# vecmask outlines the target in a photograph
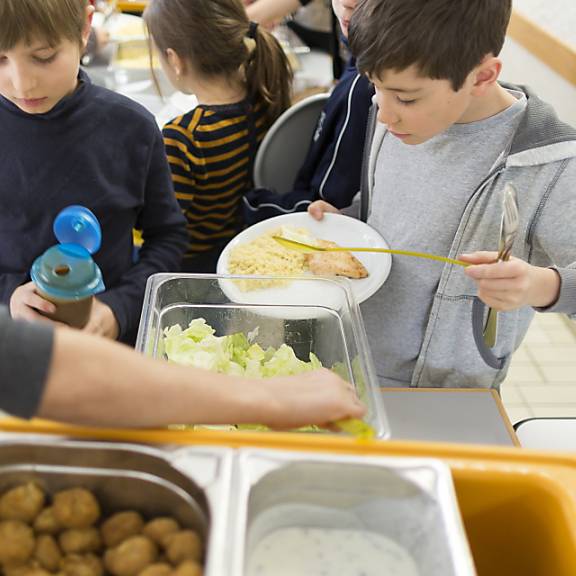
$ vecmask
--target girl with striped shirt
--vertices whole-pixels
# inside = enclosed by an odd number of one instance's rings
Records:
[[[226,243],[242,229],[242,197],[253,187],[252,170],[255,154],[267,130],[278,116],[289,106],[292,72],[282,47],[270,33],[249,21],[241,0],[151,0],[144,15],[152,40],[160,55],[160,61],[169,81],[180,91],[196,95],[198,104],[196,108],[168,123],[162,130],[176,195],[188,222],[189,243],[183,266],[185,272],[214,272],[217,260]]]

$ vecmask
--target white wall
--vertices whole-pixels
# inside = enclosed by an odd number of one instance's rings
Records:
[[[556,37],[566,44],[576,49],[576,0],[513,0],[513,6],[516,11],[525,16]]]
[[[570,83],[517,43],[508,37],[500,57],[503,61],[502,79],[510,82],[529,85],[542,99],[554,106],[560,118],[576,127],[576,86]],[[573,3],[576,8],[576,0],[568,0]],[[553,0],[558,2],[562,0]]]

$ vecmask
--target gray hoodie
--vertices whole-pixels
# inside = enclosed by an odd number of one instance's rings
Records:
[[[502,84],[505,88],[525,92],[528,102],[524,115],[510,143],[466,205],[448,255],[454,259],[460,254],[489,249],[497,245],[502,209],[502,190],[507,182],[513,183],[517,191],[520,216],[520,230],[513,249],[513,255],[537,266],[556,268],[562,278],[559,300],[545,311],[566,313],[576,318],[576,130],[558,119],[552,107],[540,100],[529,88]],[[481,335],[486,306],[476,297],[476,285],[455,266],[445,265],[435,296],[411,383],[412,387],[498,387],[506,374],[512,354],[523,340],[535,312],[533,308],[527,307],[499,314],[497,342],[493,349],[485,348]],[[361,219],[367,221],[374,178],[376,153],[387,129],[376,121],[376,111],[374,107],[368,129],[359,208]],[[374,348],[378,350],[378,342],[373,342]]]

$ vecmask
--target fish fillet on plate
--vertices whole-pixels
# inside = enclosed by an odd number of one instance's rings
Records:
[[[320,275],[332,275],[343,276],[354,279],[359,279],[368,277],[368,272],[364,265],[354,256],[349,252],[343,250],[338,252],[319,252],[311,253],[306,255],[307,263],[309,269],[312,273]],[[334,247],[338,247],[337,243],[320,239],[316,239],[316,245],[323,248]]]

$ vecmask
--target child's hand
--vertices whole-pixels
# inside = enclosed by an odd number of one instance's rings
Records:
[[[322,220],[324,213],[335,213],[337,214],[341,212],[336,208],[330,204],[322,200],[318,200],[310,204],[308,208],[308,212],[314,219],[318,220]]]
[[[89,333],[115,340],[118,336],[119,329],[117,321],[110,307],[99,300],[95,297],[93,304],[89,321],[83,330]]]
[[[312,424],[323,425],[343,419],[352,418],[361,418],[366,410],[358,398],[352,385],[326,368],[302,374],[297,377],[280,377],[258,380],[258,387],[264,388],[264,392],[269,393],[268,402],[264,402],[262,414],[257,416],[258,422],[277,429],[290,429]]]
[[[488,306],[501,311],[511,310],[525,306],[542,307],[547,307],[555,303],[558,297],[560,288],[560,277],[557,272],[552,269],[533,266],[520,259],[512,257],[508,262],[496,262],[497,252],[474,252],[476,253],[460,255],[460,259],[473,265],[465,269],[465,274],[476,282],[478,289],[478,297]]]
[[[52,303],[40,296],[35,290],[35,286],[33,282],[29,282],[18,287],[13,293],[10,299],[10,313],[13,318],[18,319],[22,319],[30,321],[36,321],[40,320],[47,321],[52,321],[39,313],[53,314],[56,310],[56,306]]]

